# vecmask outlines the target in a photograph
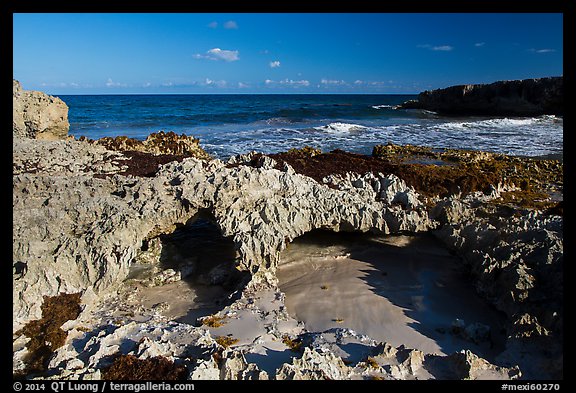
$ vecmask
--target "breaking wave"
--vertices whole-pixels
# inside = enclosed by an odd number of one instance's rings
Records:
[[[314,127],[314,129],[327,132],[334,133],[347,133],[352,132],[363,131],[369,128],[361,125],[337,122],[335,123],[331,123],[327,125],[318,127]]]
[[[474,121],[450,122],[439,124],[438,127],[448,130],[479,129],[505,129],[530,126],[546,125],[554,123],[558,124],[564,121],[562,119],[552,115],[546,115],[542,116],[529,118],[501,118],[489,119]]]

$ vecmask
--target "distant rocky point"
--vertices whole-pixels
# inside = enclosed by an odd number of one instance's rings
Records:
[[[489,84],[480,84],[458,85],[446,88],[426,91],[420,93],[417,100],[411,100],[400,105],[400,109],[423,109],[436,112],[442,115],[473,115],[496,116],[518,116],[563,115],[563,76],[542,78],[505,81],[500,81]]]

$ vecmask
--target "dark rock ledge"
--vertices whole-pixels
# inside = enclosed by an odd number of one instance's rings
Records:
[[[409,101],[398,107],[402,109],[422,109],[432,111],[442,115],[458,116],[463,115],[494,116],[528,116],[551,115],[562,116],[564,112],[563,85],[563,77],[548,77],[544,78],[504,81],[500,81],[489,84],[481,84],[459,85],[446,88],[422,92],[418,95],[418,99]]]

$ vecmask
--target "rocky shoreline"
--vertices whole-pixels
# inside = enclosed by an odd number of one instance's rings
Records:
[[[254,152],[225,160],[211,159],[193,138],[158,132],[142,143],[122,138],[95,141],[70,139],[58,131],[53,138],[45,138],[47,131],[17,131],[15,119],[13,149],[13,374],[19,378],[60,379],[173,379],[557,379],[563,376],[563,165],[559,161],[521,158],[482,152],[389,145],[376,146],[371,157],[337,151],[324,153],[311,149],[293,150],[272,156]],[[288,315],[276,275],[280,255],[293,240],[315,229],[383,235],[431,233],[460,257],[480,296],[506,315],[506,348],[492,364],[471,351],[442,355],[426,354],[416,349],[382,343],[343,327],[322,332],[306,330],[301,322]],[[203,281],[229,287],[229,293],[218,311],[199,318],[196,324],[181,323],[165,316],[170,304],[142,305],[139,301],[143,288],[166,286],[200,273],[198,261],[181,259],[167,267],[164,263],[168,248],[162,238],[205,219],[231,244],[233,259],[202,272]],[[31,104],[18,101],[27,96],[15,81],[14,111]],[[135,265],[146,266],[152,273],[145,279],[131,276]],[[360,349],[352,355],[344,350],[352,345]],[[54,102],[42,96],[48,107]]]

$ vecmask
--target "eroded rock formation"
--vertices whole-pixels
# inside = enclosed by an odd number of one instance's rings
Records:
[[[82,293],[83,312],[77,319],[63,324],[69,339],[49,357],[46,366],[57,378],[102,378],[102,373],[118,355],[131,355],[141,360],[166,358],[175,368],[185,367],[189,378],[218,379],[342,379],[481,378],[556,377],[562,373],[562,258],[563,230],[561,216],[495,202],[516,189],[515,184],[499,183],[486,190],[454,188],[447,196],[425,195],[393,173],[373,171],[366,173],[343,172],[316,179],[296,171],[288,162],[255,153],[234,157],[227,162],[189,157],[165,163],[143,177],[126,173],[137,157],[83,141],[37,141],[15,138],[13,143],[14,159],[13,194],[13,295],[14,371],[25,370],[29,338],[17,332],[30,322],[42,318],[43,297]],[[511,337],[497,366],[471,353],[431,356],[409,348],[390,348],[349,331],[308,332],[286,312],[282,293],[278,291],[275,272],[280,252],[295,238],[314,229],[384,233],[431,231],[462,256],[477,284],[478,291],[508,316],[507,334]],[[233,241],[236,256],[234,266],[250,275],[217,316],[232,333],[236,324],[251,323],[266,332],[260,336],[221,340],[208,325],[197,327],[168,320],[155,309],[132,308],[135,291],[125,282],[130,266],[146,247],[153,255],[158,237],[204,214],[209,215],[223,235]],[[273,347],[284,357],[275,367],[263,371],[253,360],[266,354]],[[355,342],[366,350],[362,358],[344,361],[340,346]],[[287,337],[299,337],[303,345],[288,346]],[[326,160],[330,158],[316,153],[308,159]]]
[[[24,90],[21,85],[17,80],[13,80],[13,136],[37,139],[47,139],[51,140],[64,139],[68,136],[69,125],[68,118],[68,106],[59,98],[51,96],[41,92]]]
[[[313,229],[372,231],[384,234],[403,230],[414,232],[427,230],[436,226],[424,208],[415,206],[405,209],[391,201],[416,199],[415,192],[393,176],[382,177],[381,183],[390,190],[384,190],[387,199],[377,202],[374,190],[355,187],[347,181],[342,181],[342,191],[327,187],[306,176],[272,169],[253,168],[245,165],[230,168],[220,160],[204,161],[190,158],[164,165],[154,178],[136,178],[117,175],[100,178],[93,175],[109,174],[124,162],[111,152],[104,154],[99,146],[92,147],[77,141],[45,142],[37,145],[40,150],[48,152],[41,164],[32,159],[16,159],[18,170],[14,179],[13,206],[14,216],[13,259],[28,264],[28,273],[15,283],[14,314],[15,328],[39,315],[41,295],[52,296],[63,290],[75,292],[89,288],[99,291],[121,282],[126,276],[129,264],[144,241],[173,230],[176,224],[184,224],[201,210],[210,210],[224,236],[232,237],[237,248],[239,268],[255,274],[260,271],[274,271],[279,253],[289,241]],[[79,162],[64,166],[61,159],[72,151],[92,151]],[[29,142],[15,140],[14,151],[23,151],[26,157],[42,154],[29,148]],[[24,161],[32,166],[25,168]]]
[[[169,155],[193,157],[201,159],[210,159],[210,156],[200,147],[198,139],[188,136],[184,134],[178,135],[173,132],[169,132],[159,131],[159,132],[148,135],[146,139],[142,140],[120,136],[116,137],[104,137],[94,141],[91,140],[88,142],[103,146],[110,150],[119,151],[134,151],[154,154],[155,155]]]

